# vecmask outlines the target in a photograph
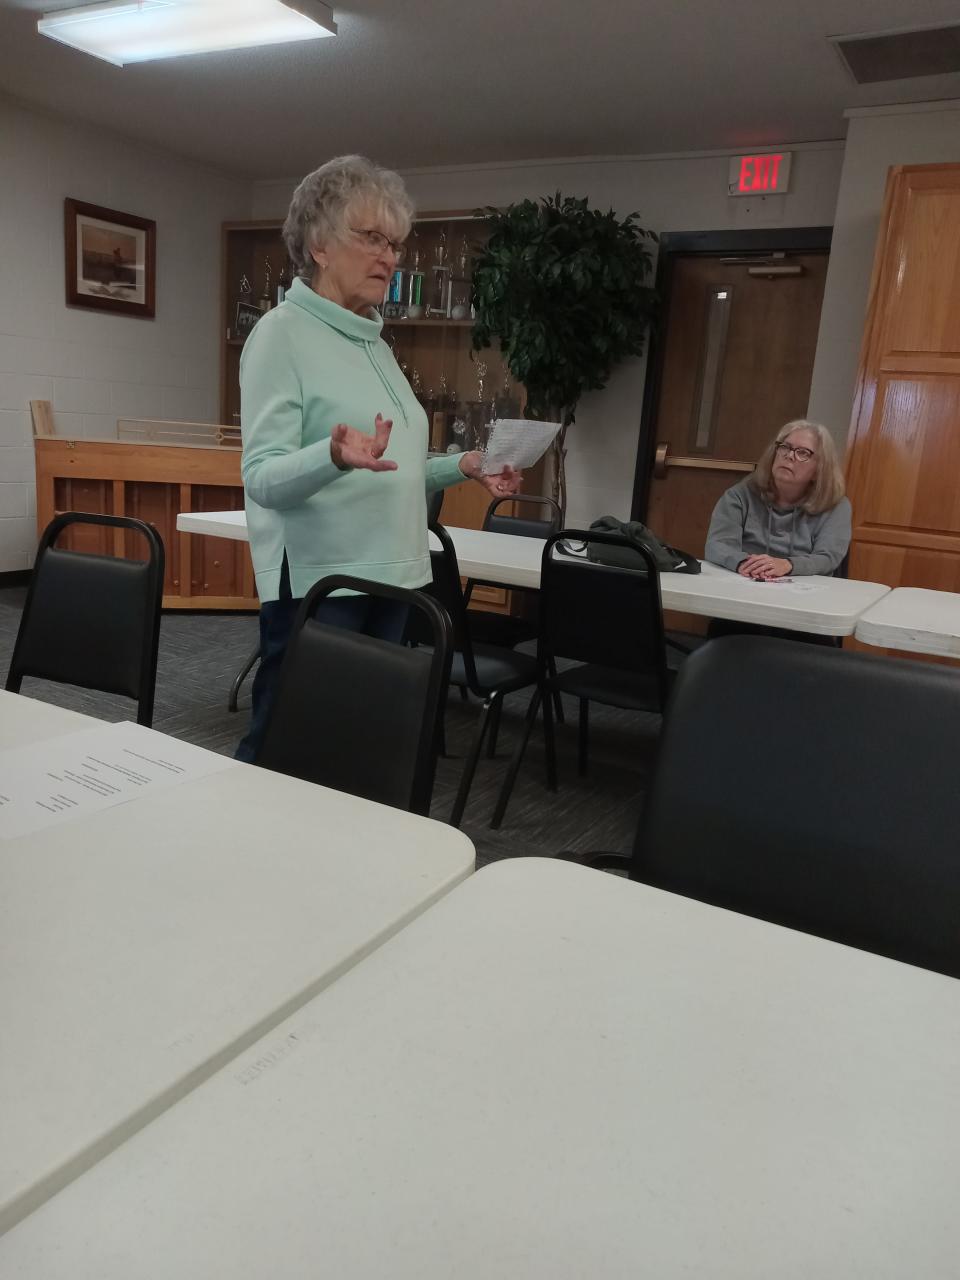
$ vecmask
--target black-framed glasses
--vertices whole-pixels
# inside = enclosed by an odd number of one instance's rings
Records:
[[[389,250],[397,262],[402,261],[405,254],[405,244],[394,241],[376,229],[350,228],[351,231],[365,242],[367,248],[371,254],[379,255]]]
[[[794,447],[785,442],[778,442],[775,447],[777,453],[782,457],[791,456],[801,462],[805,462],[816,456],[815,451],[805,447]]]

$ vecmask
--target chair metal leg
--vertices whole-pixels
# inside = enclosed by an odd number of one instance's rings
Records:
[[[542,697],[542,691],[538,686],[533,694],[526,713],[522,735],[512,757],[507,773],[501,786],[493,816],[490,825],[492,829],[499,829],[502,823],[537,715]]]
[[[496,703],[492,710],[490,728],[490,734],[488,743],[487,754],[488,758],[494,758],[496,754],[496,749],[503,705],[502,696]]]
[[[579,698],[578,765],[578,771],[580,776],[586,775],[588,766],[589,710],[589,700],[585,698]]]
[[[449,821],[452,826],[459,827],[469,794],[478,761],[480,757],[486,732],[491,719],[491,712],[501,695],[493,692],[483,703],[474,740],[466,759],[457,794]]]
[[[552,695],[556,723],[560,724],[564,724],[564,713],[562,701],[562,697],[559,690],[555,689]],[[548,661],[548,669],[551,679],[556,680],[557,674],[555,660],[551,657]]]
[[[238,709],[238,695],[243,682],[256,664],[260,657],[260,647],[258,643],[234,679],[228,701],[228,710],[235,713]]]
[[[547,779],[547,786],[550,791],[557,791],[556,749],[552,701],[551,696],[543,697],[543,723]]]

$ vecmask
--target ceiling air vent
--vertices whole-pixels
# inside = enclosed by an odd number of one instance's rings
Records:
[[[864,84],[918,77],[960,73],[960,23],[922,29],[904,30],[870,35],[830,36],[856,83]]]

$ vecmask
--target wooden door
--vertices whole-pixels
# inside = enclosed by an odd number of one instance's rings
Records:
[[[848,449],[847,477],[854,518],[849,576],[896,585],[960,592],[960,164],[899,167],[890,171],[876,255]]]
[[[727,254],[678,256],[671,277],[660,384],[655,421],[656,453],[645,522],[666,542],[701,557],[712,510],[723,492],[752,471],[757,458],[781,424],[806,414],[828,258],[826,250],[786,254]],[[702,632],[705,620],[672,614],[668,623]]]

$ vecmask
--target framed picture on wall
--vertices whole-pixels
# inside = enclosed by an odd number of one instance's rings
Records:
[[[64,203],[65,219],[66,305],[147,318],[155,317],[156,259],[156,223],[151,220],[67,198]]]

